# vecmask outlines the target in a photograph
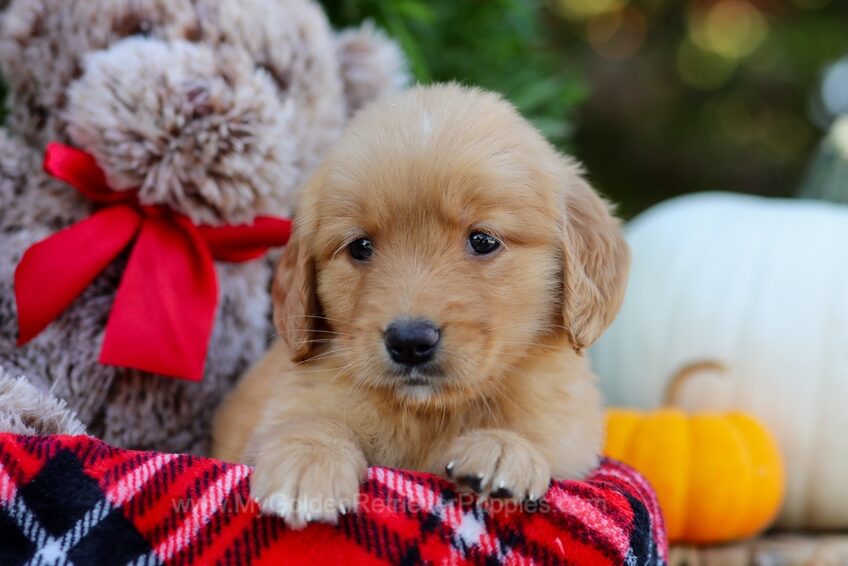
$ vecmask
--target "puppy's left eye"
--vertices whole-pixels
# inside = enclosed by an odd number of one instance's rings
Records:
[[[486,255],[491,253],[498,249],[501,244],[495,237],[483,232],[474,232],[470,234],[468,241],[470,247],[473,252],[478,255]]]
[[[374,252],[373,243],[368,238],[360,238],[355,240],[348,245],[349,253],[355,260],[363,262],[368,261],[372,256]]]

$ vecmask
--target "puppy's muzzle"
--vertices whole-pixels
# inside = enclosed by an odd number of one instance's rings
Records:
[[[409,367],[417,366],[431,361],[435,358],[441,338],[441,331],[437,326],[427,320],[415,319],[405,319],[392,322],[385,331],[384,338],[385,347],[390,357],[394,362]]]

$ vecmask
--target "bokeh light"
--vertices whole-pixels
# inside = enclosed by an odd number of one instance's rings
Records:
[[[599,54],[608,59],[621,60],[629,58],[635,55],[644,43],[646,35],[646,23],[645,18],[640,11],[632,6],[628,6],[623,9],[612,11],[592,17],[586,24],[586,36],[589,43]]]
[[[834,124],[831,130],[831,136],[837,149],[844,158],[848,161],[848,116],[841,116]]]
[[[679,47],[677,55],[677,69],[682,80],[688,85],[701,89],[714,89],[719,87],[729,79],[737,65],[736,60],[724,57],[714,52],[702,50],[692,42],[687,40]]]
[[[558,12],[569,19],[576,20],[584,20],[607,13],[620,10],[627,2],[627,0],[555,0],[554,5]]]
[[[823,79],[821,93],[822,101],[826,110],[832,117],[844,114],[848,114],[848,56],[828,68]]]
[[[752,53],[762,45],[768,34],[768,24],[764,16],[755,5],[742,0],[721,0],[705,8],[692,9],[689,19],[690,33],[693,42],[702,49],[732,59],[739,59]]]
[[[711,101],[705,108],[705,127],[718,128],[721,133],[740,144],[749,143],[755,135],[755,122],[751,110],[745,100],[736,96],[728,96]]]

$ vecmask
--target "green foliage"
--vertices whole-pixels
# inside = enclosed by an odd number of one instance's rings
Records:
[[[586,96],[586,88],[561,50],[554,46],[543,23],[541,2],[535,0],[322,0],[334,24],[339,27],[358,24],[368,18],[382,27],[400,43],[408,57],[415,77],[422,83],[454,80],[500,92],[508,98],[556,144],[563,145],[571,131],[571,117],[575,108]]]

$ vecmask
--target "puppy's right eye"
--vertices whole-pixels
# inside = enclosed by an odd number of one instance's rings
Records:
[[[368,261],[373,256],[374,250],[372,242],[366,238],[360,238],[355,240],[348,245],[348,249],[351,257],[358,261]]]
[[[493,252],[499,248],[501,244],[495,237],[483,232],[473,232],[469,237],[468,244],[473,252],[478,255],[487,255]]]

